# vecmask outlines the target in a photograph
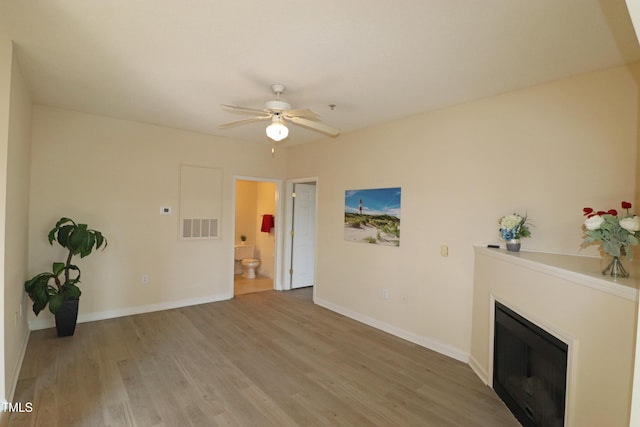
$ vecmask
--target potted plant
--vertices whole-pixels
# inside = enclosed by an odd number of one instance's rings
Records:
[[[85,224],[79,224],[68,218],[64,217],[59,220],[48,234],[48,242],[53,245],[54,240],[69,252],[65,262],[53,262],[52,271],[40,273],[25,282],[25,291],[33,302],[33,311],[37,316],[48,304],[50,312],[55,315],[57,332],[58,336],[69,336],[74,334],[77,318],[79,299],[81,292],[77,285],[80,281],[81,273],[79,267],[71,263],[73,256],[78,255],[82,258],[92,253],[93,249],[106,248],[107,240],[101,232],[91,229]]]
[[[595,243],[599,243],[603,251],[612,257],[611,261],[603,271],[603,275],[609,275],[615,278],[619,276],[623,278],[630,276],[622,264],[620,258],[626,255],[628,260],[632,260],[632,246],[638,245],[640,234],[640,218],[629,211],[632,207],[631,202],[621,201],[621,207],[627,212],[619,214],[615,208],[607,211],[596,211],[589,207],[583,208],[583,214],[586,218],[583,225],[584,240],[581,246],[585,247]]]
[[[527,215],[522,216],[515,213],[501,217],[499,221],[500,227],[499,231],[500,239],[506,242],[506,247],[507,251],[516,252],[520,251],[521,244],[520,239],[530,237],[531,233],[529,228],[530,224],[527,221]]]
[[[244,245],[247,239],[247,236],[246,235],[242,235],[240,236],[241,242],[241,244]]]

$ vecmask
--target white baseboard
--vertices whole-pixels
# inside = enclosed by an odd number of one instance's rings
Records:
[[[102,312],[81,314],[78,315],[78,323],[82,323],[140,314],[183,307],[227,300],[233,298],[232,294],[219,294],[205,297],[179,300],[147,305],[130,307]],[[29,320],[29,329],[36,330],[55,327],[55,319],[50,318],[46,319]]]
[[[469,365],[471,368],[481,380],[485,385],[489,386],[489,377],[487,372],[486,371],[478,362],[473,356],[470,356],[469,363]]]
[[[454,347],[426,337],[405,330],[370,317],[350,310],[327,301],[318,298],[314,298],[314,302],[318,305],[370,326],[424,347],[465,363],[469,363],[469,354]]]

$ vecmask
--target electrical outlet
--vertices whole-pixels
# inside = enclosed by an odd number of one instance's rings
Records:
[[[388,298],[389,300],[389,290],[385,288],[384,288],[382,292],[383,299],[387,300]]]
[[[144,284],[148,284],[149,282],[149,275],[147,274],[143,274],[141,279],[141,283]]]

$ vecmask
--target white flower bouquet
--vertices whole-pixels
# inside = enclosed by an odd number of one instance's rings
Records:
[[[531,236],[529,225],[527,222],[527,215],[523,216],[513,213],[515,214],[506,215],[500,218],[499,222],[500,226],[499,232],[501,240],[506,241],[524,238]]]
[[[589,207],[583,208],[583,215],[587,217],[583,225],[584,235],[583,247],[596,243],[601,244],[603,251],[612,256],[619,257],[626,254],[627,258],[631,260],[632,254],[631,246],[638,245],[638,231],[640,231],[640,218],[628,211],[633,205],[629,202],[623,201],[620,206],[626,210],[626,214],[619,216],[617,210],[613,209],[606,211],[595,211]]]

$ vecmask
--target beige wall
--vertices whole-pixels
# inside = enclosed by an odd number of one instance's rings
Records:
[[[0,270],[3,281],[3,292],[0,292],[0,303],[3,308],[3,314],[0,318],[2,334],[1,341],[0,363],[2,367],[0,371],[0,397],[2,401],[11,399],[17,378],[28,335],[23,284],[26,278],[27,256],[28,205],[30,150],[31,108],[31,100],[10,40],[0,38],[0,238],[4,243],[0,248]]]
[[[634,372],[634,388],[630,424],[631,425],[640,425],[640,316],[637,316],[636,335],[636,347],[635,352],[636,356]],[[637,128],[636,135],[636,142],[637,146],[636,157],[635,196],[635,201],[634,205],[636,208],[640,208],[640,127]],[[636,111],[638,123],[640,123],[640,108],[637,108]],[[640,6],[640,2],[634,2],[636,7]],[[640,106],[640,95],[637,100],[638,105]],[[640,14],[634,17],[636,18],[640,18]],[[636,213],[640,211],[636,209]]]
[[[9,131],[8,138],[6,171],[7,175],[5,231],[5,268],[4,272],[5,290],[4,310],[5,332],[5,366],[7,383],[5,385],[6,396],[12,396],[17,379],[28,336],[27,314],[29,307],[23,286],[27,273],[28,247],[29,188],[30,176],[31,132],[32,101],[14,52],[14,59],[12,64]]]
[[[6,212],[7,157],[8,153],[10,117],[11,103],[11,80],[13,57],[13,47],[11,41],[0,37],[0,240],[5,241]],[[0,331],[2,331],[2,336],[0,336],[0,344],[3,348],[0,352],[0,387],[1,399],[7,400],[9,397],[6,391],[9,383],[7,380],[6,373],[9,369],[7,362],[6,354],[9,350],[9,347],[5,341],[5,334],[6,314],[0,317]],[[5,278],[5,245],[0,245],[0,277]],[[6,310],[5,306],[7,283],[3,283],[4,292],[0,292],[0,305]]]
[[[82,270],[82,297],[80,305],[80,321],[201,302],[231,298],[233,288],[233,175],[284,178],[286,153],[282,150],[273,158],[267,144],[251,144],[195,133],[38,106],[34,109],[31,189],[29,273],[33,274],[49,268],[51,262],[64,256],[61,249],[49,246],[46,241],[47,232],[60,216],[69,216],[103,232],[110,242],[108,248],[87,258],[75,260]],[[183,164],[224,169],[221,238],[216,240],[178,241],[176,208],[179,200],[179,168]],[[50,313],[42,313],[37,320],[31,317],[34,327],[50,326]],[[160,215],[160,206],[173,206],[174,215]],[[141,284],[141,274],[149,274],[149,284]]]
[[[257,182],[253,181],[239,181],[236,182],[236,199],[235,222],[235,244],[240,244],[241,240],[241,235],[247,236],[246,244],[251,245],[256,245],[256,233],[257,197]]]
[[[257,220],[255,224],[256,236],[256,256],[262,261],[258,270],[259,275],[274,279],[275,256],[276,242],[275,237],[276,229],[274,228],[268,233],[261,231],[262,222],[264,214],[268,214],[275,215],[276,209],[276,184],[268,182],[259,182],[257,185]]]
[[[635,193],[635,168],[638,113],[638,89],[633,74],[638,74],[637,64],[633,69],[617,68],[583,75],[442,110],[343,135],[335,140],[288,148],[287,177],[319,176],[316,299],[345,312],[465,360],[470,350],[471,310],[473,287],[473,244],[497,243],[497,218],[512,212],[527,213],[534,224],[533,237],[522,242],[525,249],[567,252],[578,252],[581,239],[582,207],[589,205],[600,208],[617,207],[622,199],[632,199]],[[343,240],[344,190],[396,186],[402,187],[401,247],[395,248],[350,243]],[[449,245],[449,257],[440,257],[440,245]],[[389,300],[382,299],[382,288],[389,288]]]

